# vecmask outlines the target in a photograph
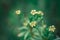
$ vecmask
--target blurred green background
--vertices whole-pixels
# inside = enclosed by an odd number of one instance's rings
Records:
[[[56,35],[60,36],[60,1],[58,0],[0,0],[0,40],[16,40],[20,38],[18,38],[12,34],[12,33],[8,31],[10,29],[7,29],[11,27],[8,27],[8,22],[9,12],[12,10],[20,9],[21,11],[27,15],[32,9],[41,10],[43,11],[45,15],[44,15],[47,25],[55,25],[56,29],[55,34]],[[23,40],[23,39],[22,38],[22,40]]]

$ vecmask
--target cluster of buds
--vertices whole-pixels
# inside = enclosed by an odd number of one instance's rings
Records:
[[[26,18],[24,18],[23,26],[25,26],[25,27],[29,24],[29,20]]]
[[[32,10],[31,13],[33,15],[37,14],[41,15],[45,15],[44,14],[42,11],[38,11],[38,13],[36,10]]]
[[[55,27],[54,25],[53,25],[49,27],[49,31],[54,32],[56,28]]]
[[[23,25],[26,27],[28,24],[28,22],[24,22]]]
[[[32,27],[36,26],[37,22],[35,21],[30,22],[28,23],[29,22],[25,22],[22,24],[26,27],[28,24]]]

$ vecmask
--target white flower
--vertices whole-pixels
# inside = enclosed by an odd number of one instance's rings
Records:
[[[54,25],[53,25],[49,27],[49,31],[54,32],[56,28],[55,27]]]
[[[20,10],[16,10],[16,14],[20,14],[22,12]]]
[[[41,11],[38,11],[37,15],[38,14],[44,15],[45,14]]]
[[[32,10],[31,13],[33,15],[37,14],[36,13],[36,10]]]
[[[37,21],[36,23],[36,21],[32,21],[30,24],[31,27],[36,26]]]

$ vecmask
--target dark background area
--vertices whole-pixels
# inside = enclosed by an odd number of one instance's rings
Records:
[[[7,40],[7,38],[9,38],[10,37],[10,40],[12,39],[12,40],[16,40],[16,39],[14,39],[15,38],[15,36],[13,36],[13,34],[9,33],[8,28],[7,28],[8,26],[7,26],[7,21],[9,20],[7,18],[8,18],[8,14],[9,14],[9,12],[11,9],[19,9],[20,8],[22,10],[23,13],[27,14],[27,13],[29,13],[30,10],[32,10],[32,9],[36,9],[36,10],[42,10],[44,13],[45,14],[45,19],[48,25],[55,25],[56,29],[55,33],[56,35],[60,36],[60,1],[59,0],[0,0],[0,39],[5,40],[6,39]],[[1,38],[4,37],[5,39]],[[8,37],[8,36],[10,36]],[[8,32],[8,33],[7,32]],[[9,34],[8,33],[9,33]]]

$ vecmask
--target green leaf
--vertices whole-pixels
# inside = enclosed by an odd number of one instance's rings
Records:
[[[26,40],[26,39],[28,36],[30,32],[29,30],[25,33],[24,38],[24,40]]]
[[[20,37],[24,36],[25,32],[22,32],[17,35],[19,37]]]
[[[21,30],[25,30],[23,29],[27,30],[29,28],[27,27],[21,27],[17,29]]]
[[[33,40],[37,40],[31,37],[30,39]]]

